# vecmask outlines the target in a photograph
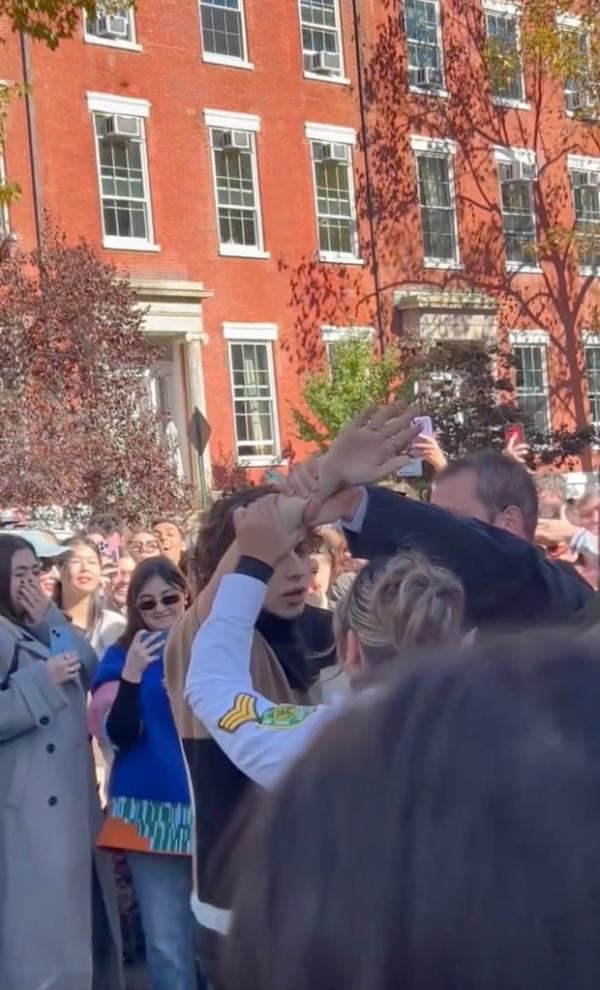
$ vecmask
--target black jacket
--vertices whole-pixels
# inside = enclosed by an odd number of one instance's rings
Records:
[[[458,517],[429,504],[411,500],[384,488],[369,488],[369,503],[362,531],[358,535],[347,533],[354,556],[371,559],[377,556],[390,555],[402,549],[415,549],[459,576],[465,589],[467,621],[474,626],[523,626],[531,624],[555,624],[567,621],[584,606],[594,591],[566,569],[548,559],[533,545],[500,529],[474,520]]]

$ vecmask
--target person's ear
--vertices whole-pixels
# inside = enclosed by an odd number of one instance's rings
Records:
[[[358,638],[353,630],[349,630],[344,639],[341,652],[340,662],[349,679],[354,679],[362,675],[363,671],[363,663]]]
[[[499,528],[503,529],[523,539],[526,538],[523,516],[521,509],[515,505],[509,505],[499,514],[494,521],[494,525]]]

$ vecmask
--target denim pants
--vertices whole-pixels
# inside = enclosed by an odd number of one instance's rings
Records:
[[[194,952],[195,934],[195,922],[190,905],[192,878],[191,859],[184,856],[131,852],[127,852],[127,858],[132,875],[134,890],[139,906],[146,947],[146,958],[151,981],[152,990],[196,990],[197,986]]]

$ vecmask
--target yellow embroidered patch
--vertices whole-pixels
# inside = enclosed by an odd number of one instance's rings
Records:
[[[218,726],[225,731],[232,733],[245,724],[259,721],[256,709],[256,699],[253,695],[242,693],[236,696],[234,703],[231,709],[226,712],[218,722]]]

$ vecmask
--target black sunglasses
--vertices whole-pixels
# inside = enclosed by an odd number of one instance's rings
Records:
[[[182,597],[181,593],[177,592],[172,592],[162,596],[159,600],[149,598],[135,604],[139,611],[146,612],[154,610],[158,604],[162,604],[164,606],[172,606],[180,602]]]

